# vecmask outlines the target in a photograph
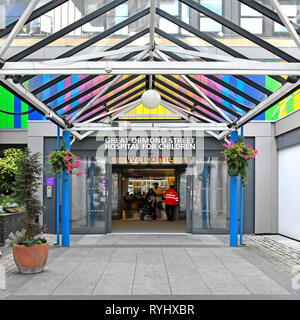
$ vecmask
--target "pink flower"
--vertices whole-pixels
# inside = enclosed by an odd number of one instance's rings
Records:
[[[255,150],[255,154],[258,154],[258,150]]]
[[[83,175],[83,172],[80,172],[80,175]]]
[[[78,176],[81,174],[77,173],[77,177]]]
[[[245,157],[246,161],[249,157],[247,154]]]
[[[78,159],[80,158],[76,156],[76,159]]]
[[[244,152],[244,149],[242,147],[241,152]]]
[[[226,147],[226,144],[223,144],[223,147]]]

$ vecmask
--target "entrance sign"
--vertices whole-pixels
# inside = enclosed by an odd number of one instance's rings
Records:
[[[172,137],[168,138],[164,137],[125,137],[121,138],[111,137],[105,137],[105,149],[108,150],[196,150],[195,137]]]

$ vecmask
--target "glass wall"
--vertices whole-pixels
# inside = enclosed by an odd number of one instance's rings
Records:
[[[85,233],[106,233],[106,226],[108,207],[108,192],[109,182],[107,176],[107,167],[104,159],[98,160],[91,156],[80,156],[82,167],[83,175],[78,177],[73,175],[71,182],[72,197],[71,214],[71,232],[76,233],[76,232]]]
[[[206,156],[203,161],[197,159],[193,169],[192,184],[192,233],[221,233],[228,232],[229,228],[229,213],[227,209],[227,167],[222,156],[218,157]]]

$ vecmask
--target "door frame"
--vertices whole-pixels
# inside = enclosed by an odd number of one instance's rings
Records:
[[[187,165],[185,164],[113,164],[109,167],[111,168],[110,173],[109,194],[109,198],[111,202],[112,184],[112,174],[118,172],[118,191],[120,196],[119,199],[118,210],[119,212],[118,217],[122,218],[123,211],[122,208],[122,202],[123,186],[122,181],[123,173],[125,169],[175,169],[175,175],[176,191],[179,187],[180,174],[186,171]],[[191,225],[192,218],[191,203],[190,198],[191,200],[191,195],[187,188],[187,203],[186,228],[186,232],[190,233],[192,228]],[[111,203],[108,207],[107,226],[107,232],[110,233],[112,232],[111,228],[112,222],[112,208]],[[186,180],[189,181],[188,175]]]

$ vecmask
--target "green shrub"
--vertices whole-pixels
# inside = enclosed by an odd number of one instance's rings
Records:
[[[23,155],[23,151],[21,149],[9,148],[4,151],[4,157],[0,158],[0,194],[9,195],[11,195],[14,191],[13,183],[14,183],[16,174],[18,169],[17,166],[17,162],[19,158]]]

